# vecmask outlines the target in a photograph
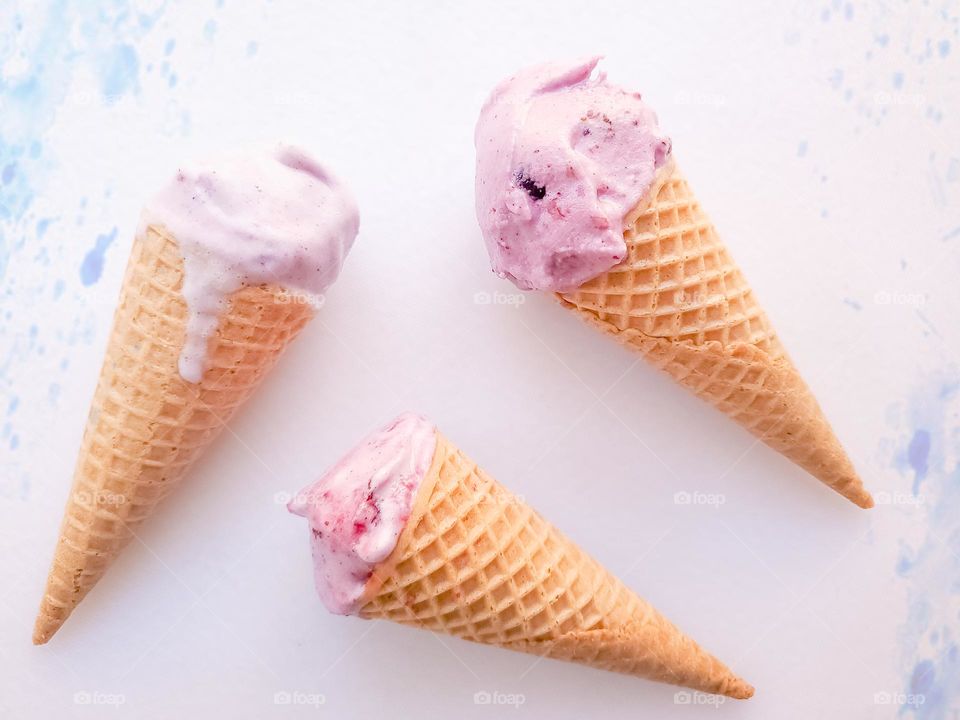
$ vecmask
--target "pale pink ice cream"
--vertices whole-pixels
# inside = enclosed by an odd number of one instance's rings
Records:
[[[185,264],[182,291],[188,310],[186,339],[179,360],[179,373],[187,382],[199,383],[205,369],[208,338],[216,331],[229,294],[246,285],[271,284],[304,296],[304,300],[319,303],[325,290],[334,282],[357,234],[359,223],[358,209],[350,192],[332,173],[305,152],[290,145],[278,145],[270,149],[181,165],[174,177],[143,207],[140,232],[149,224],[165,228],[176,239]]]
[[[310,525],[316,589],[322,601],[332,613],[352,614],[357,612],[362,593],[376,566],[388,558],[394,549],[409,517],[421,483],[430,467],[436,447],[436,428],[424,418],[410,413],[405,413],[365,439],[317,482],[300,492],[288,506],[290,512],[307,518]]]
[[[604,73],[591,76],[600,58],[595,57],[576,64],[545,64],[523,70],[496,87],[482,108],[476,128],[476,212],[494,271],[525,290],[569,291],[612,268],[624,259],[626,248],[623,236],[623,218],[648,192],[657,169],[668,160],[672,142],[659,130],[655,113],[634,93],[609,84]]]

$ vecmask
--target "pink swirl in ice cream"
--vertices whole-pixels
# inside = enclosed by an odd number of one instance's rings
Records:
[[[600,57],[575,64],[546,64],[526,69],[496,87],[481,110],[475,133],[477,156],[476,185],[476,212],[495,273],[511,279],[520,289],[567,291],[606,271],[624,259],[623,219],[650,189],[656,169],[666,162],[671,150],[670,140],[660,132],[655,114],[641,100],[641,96],[609,84],[603,72],[591,77]]]
[[[406,412],[365,439],[317,482],[301,491],[287,507],[291,512],[307,518],[310,524],[316,588],[321,599],[330,611],[339,614],[355,614],[366,584],[377,565],[387,559],[394,549],[409,517],[421,483],[430,467],[436,447],[436,431],[434,426],[422,417]]]
[[[200,382],[205,368],[207,341],[215,331],[229,295],[244,286],[273,285],[317,299],[334,282],[360,226],[357,207],[352,195],[332,174],[310,156],[295,147],[281,145],[268,152],[223,158],[211,163],[182,165],[175,176],[143,208],[140,233],[149,225],[165,228],[177,241],[184,260],[183,296],[188,310],[186,339],[179,360],[179,372],[185,381]]]

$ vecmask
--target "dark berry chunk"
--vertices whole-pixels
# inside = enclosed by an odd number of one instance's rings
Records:
[[[516,172],[514,179],[516,184],[527,192],[529,196],[535,200],[542,200],[546,195],[546,185],[539,185],[528,175],[522,169]]]

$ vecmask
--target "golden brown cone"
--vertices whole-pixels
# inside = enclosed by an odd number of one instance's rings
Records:
[[[756,437],[862,508],[871,508],[874,503],[817,402],[787,354],[753,292],[673,161],[659,170],[647,199],[625,219],[627,256],[620,264],[569,293],[558,293],[561,303],[601,330],[640,353],[675,380],[746,428]]]
[[[184,264],[177,241],[162,229],[150,226],[134,240],[102,369],[82,443],[54,557],[33,634],[34,644],[47,643],[133,537],[139,525],[180,481],[193,461],[203,452],[313,314],[313,308],[273,286],[246,287],[233,294],[218,329],[208,344],[208,367],[199,385],[185,382],[178,372],[178,359],[185,337],[187,310],[181,291]]]
[[[512,495],[439,434],[432,464],[421,485],[409,519],[392,555],[375,570],[361,601],[361,616],[385,619],[504,648],[582,664],[741,699],[751,697],[754,689],[703,649],[518,498]]]

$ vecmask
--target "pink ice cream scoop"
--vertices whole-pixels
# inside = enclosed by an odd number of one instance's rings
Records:
[[[359,217],[356,203],[348,189],[324,166],[298,147],[281,144],[267,150],[224,156],[206,162],[182,164],[175,175],[147,203],[142,211],[140,234],[149,224],[166,228],[177,240],[184,263],[184,279],[181,291],[188,310],[186,336],[179,360],[180,375],[189,383],[199,383],[205,371],[208,339],[217,330],[228,295],[244,286],[271,284],[318,299],[335,280],[358,232]]]
[[[647,194],[657,169],[668,160],[672,142],[659,130],[655,113],[642,102],[640,95],[609,84],[603,72],[593,76],[599,56],[573,65],[552,63],[525,69],[496,87],[482,108],[475,132],[477,156],[476,185],[476,212],[494,271],[525,290],[570,291],[623,261],[627,249],[623,237],[623,218]]]
[[[331,613],[352,614],[357,612],[366,585],[377,565],[387,559],[394,549],[409,517],[421,483],[430,467],[436,447],[436,428],[424,418],[410,413],[405,413],[365,439],[313,485],[301,491],[287,507],[293,513],[309,520],[317,592]]]

